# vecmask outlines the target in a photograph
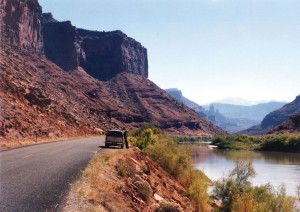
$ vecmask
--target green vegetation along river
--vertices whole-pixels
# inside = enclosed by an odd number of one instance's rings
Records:
[[[286,187],[287,194],[295,196],[297,187],[300,183],[300,153],[265,152],[239,151],[234,151],[210,149],[207,144],[195,146],[192,154],[192,160],[194,167],[201,170],[212,180],[216,180],[221,178],[229,173],[229,171],[233,169],[237,160],[251,160],[256,171],[256,175],[251,182],[256,185],[271,183],[275,188],[284,183]]]

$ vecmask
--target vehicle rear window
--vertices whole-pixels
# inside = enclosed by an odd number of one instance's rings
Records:
[[[118,131],[108,131],[107,136],[120,137],[124,136],[123,135],[122,132]]]

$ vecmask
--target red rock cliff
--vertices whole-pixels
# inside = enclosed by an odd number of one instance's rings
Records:
[[[28,50],[32,50],[42,54],[43,51],[43,43],[41,31],[41,23],[40,18],[42,14],[42,10],[37,0],[1,0],[0,11],[1,35],[1,44],[4,44]]]
[[[43,14],[43,28],[44,46],[46,57],[65,70],[70,70],[75,69],[79,66],[83,67],[89,74],[95,78],[102,80],[108,80],[120,73],[124,72],[139,75],[144,77],[148,77],[148,67],[147,50],[141,44],[120,31],[107,32],[103,32],[78,29],[72,25],[70,21],[62,22],[58,22],[54,20],[51,14]]]

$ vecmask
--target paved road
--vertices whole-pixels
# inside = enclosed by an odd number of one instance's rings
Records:
[[[104,142],[104,137],[90,138],[51,143],[21,148],[0,152],[0,212],[10,211],[14,212],[23,211],[37,211],[56,210],[60,201],[69,188],[69,184],[75,180],[79,175],[88,162],[99,148]]]

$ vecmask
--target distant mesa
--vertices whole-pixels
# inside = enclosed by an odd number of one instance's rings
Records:
[[[177,88],[172,88],[168,89],[165,89],[166,92],[178,101],[182,103],[192,109],[196,111],[201,117],[206,118],[207,118],[207,114],[205,113],[205,109],[201,106],[193,101],[189,99],[184,96],[183,97],[182,91]]]
[[[102,32],[79,29],[73,26],[70,21],[60,22],[56,21],[51,14],[43,14],[43,34],[45,55],[60,67],[67,71],[75,69],[80,66],[92,76],[101,80],[108,80],[120,73],[125,72],[139,75],[148,78],[148,66],[147,49],[143,47],[140,43],[129,37],[121,31]]]

